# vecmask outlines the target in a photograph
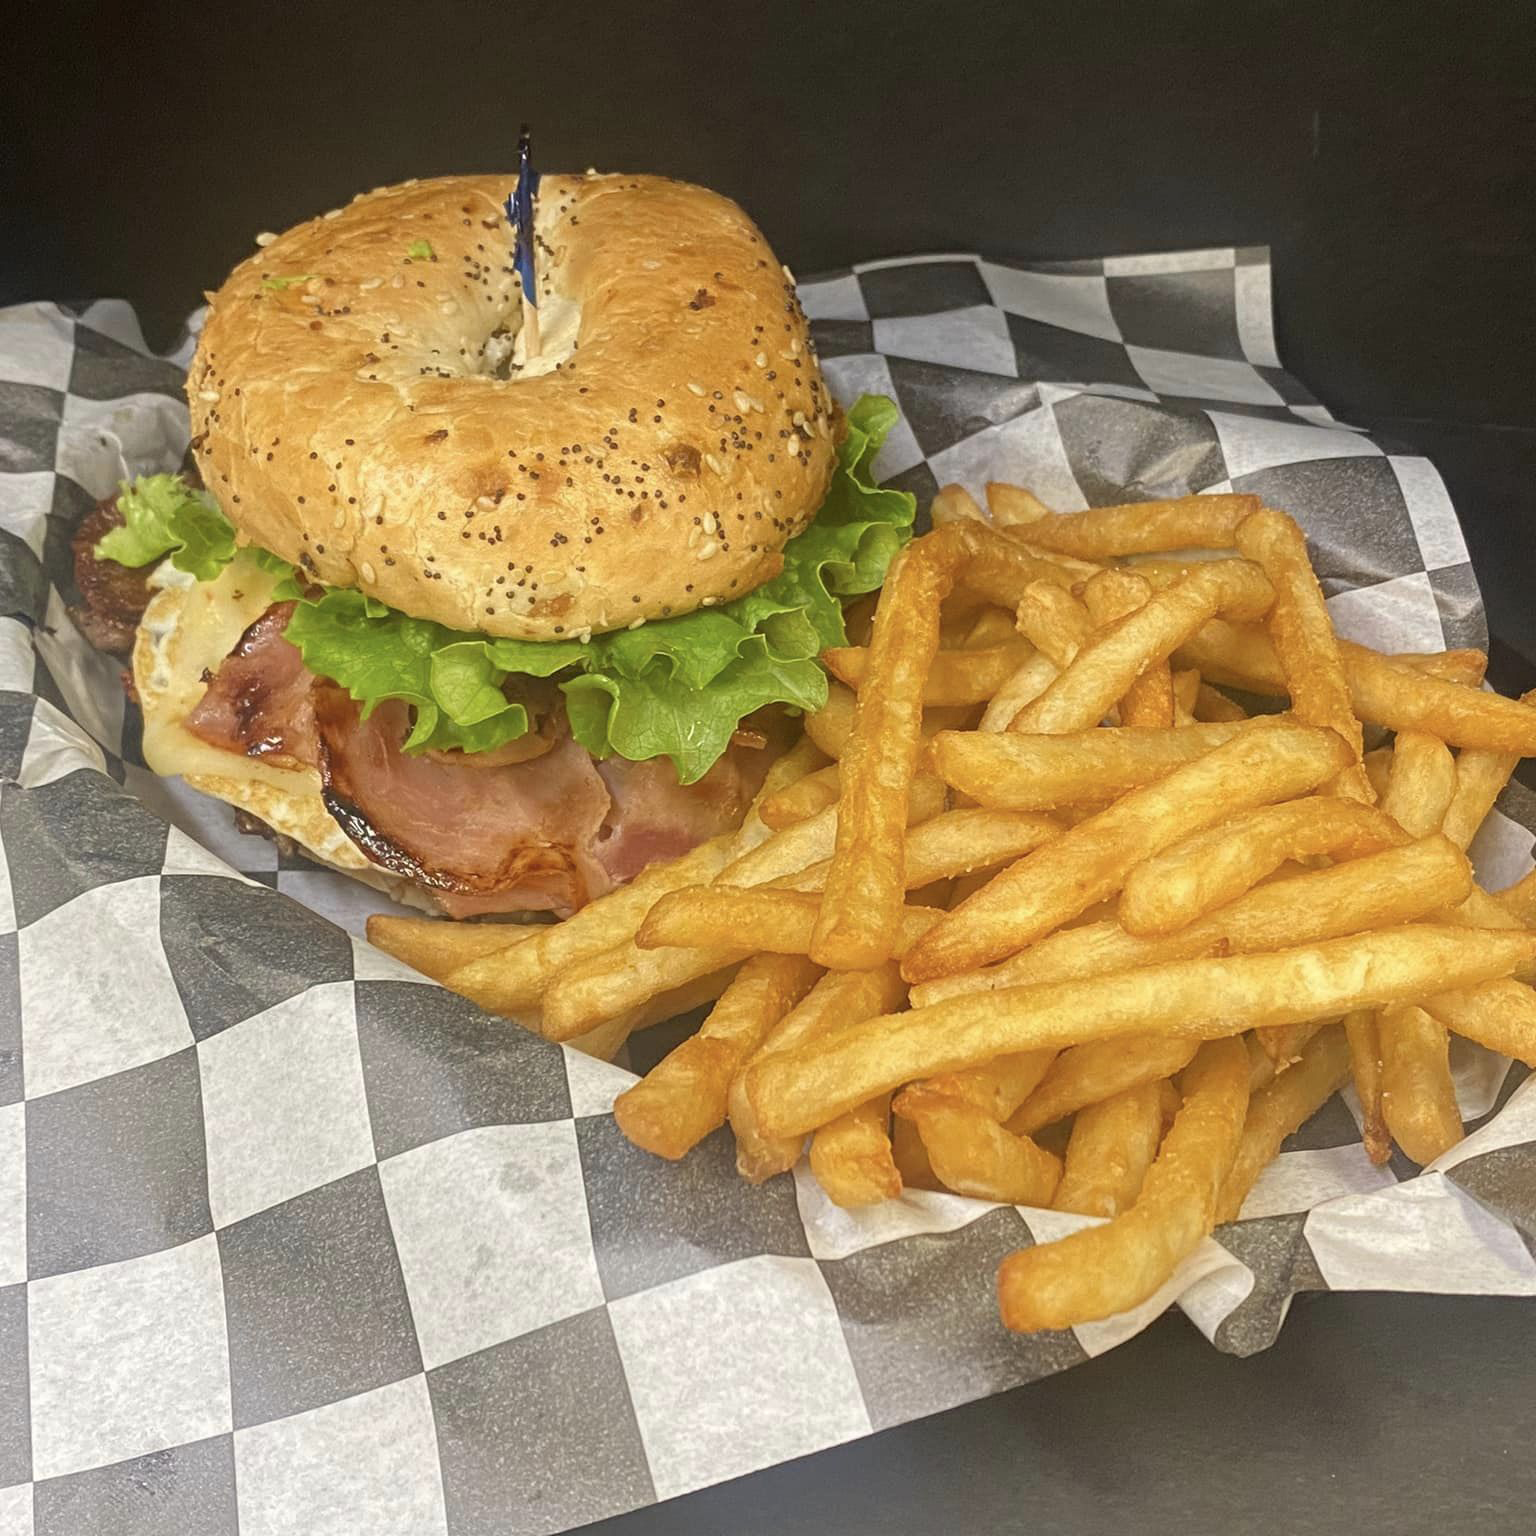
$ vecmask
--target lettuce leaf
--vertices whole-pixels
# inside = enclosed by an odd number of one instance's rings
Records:
[[[169,556],[172,566],[203,581],[216,577],[236,552],[234,528],[209,494],[189,488],[178,474],[159,474],[119,483],[118,507],[126,521],[99,539],[94,549],[98,557],[136,568]]]
[[[530,642],[487,637],[412,618],[349,588],[302,595],[290,566],[265,552],[252,552],[281,577],[278,597],[299,597],[285,633],[313,672],[337,681],[369,713],[386,698],[406,701],[415,713],[406,751],[434,749],[488,750],[524,735],[530,724],[525,706],[504,696],[508,676],[552,677],[560,673],[573,735],[597,757],[671,758],[683,783],[695,782],[723,754],[741,718],[772,702],[812,711],[826,701],[828,680],[816,657],[827,646],[845,643],[843,600],[878,588],[894,555],[910,536],[916,501],[910,493],[879,489],[870,479],[870,465],[898,415],[890,399],[865,396],[847,412],[847,434],[825,502],[812,524],[785,545],[783,571],[769,582],[731,603],[579,641]]]

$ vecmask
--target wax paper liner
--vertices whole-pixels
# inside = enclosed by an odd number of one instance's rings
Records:
[[[1347,1095],[1323,1109],[1257,1184],[1240,1222],[1223,1228],[1135,1315],[1044,1337],[1012,1338],[997,1323],[993,1272],[1008,1250],[1068,1230],[1078,1218],[922,1193],[862,1214],[831,1208],[804,1173],[752,1189],[737,1178],[723,1133],[676,1167],[637,1151],[618,1135],[608,1109],[629,1073],[523,1035],[372,950],[357,935],[374,893],[234,830],[228,810],[145,772],[115,662],[90,650],[68,621],[70,531],[120,476],[177,467],[187,442],[180,374],[190,348],[151,356],[124,304],[0,311],[0,1532],[543,1532],[568,1528],[1020,1384],[1099,1354],[1177,1303],[1219,1349],[1244,1354],[1268,1345],[1298,1290],[1361,1289],[1536,1294],[1536,1098],[1518,1069],[1458,1042],[1454,1068],[1471,1137],[1431,1170],[1366,1162]],[[940,482],[1021,481],[1058,509],[1191,492],[1250,489],[1303,520],[1340,629],[1394,650],[1484,643],[1482,613],[1462,537],[1439,476],[1423,457],[1340,424],[1278,365],[1264,250],[1230,249],[1042,266],[951,256],[873,263],[800,286],[835,391],[891,393],[904,413],[876,468],[925,500]],[[1535,806],[1515,784],[1474,849],[1485,882],[1497,888],[1529,867]],[[666,1042],[666,1027],[634,1044],[642,1067]]]

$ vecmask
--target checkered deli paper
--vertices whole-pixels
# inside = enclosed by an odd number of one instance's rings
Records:
[[[1458,1042],[1454,1069],[1470,1138],[1428,1171],[1366,1162],[1348,1098],[1328,1104],[1263,1176],[1245,1206],[1136,1314],[1043,1337],[1009,1337],[997,1321],[993,1271],[1008,1250],[1066,1232],[1082,1219],[922,1192],[868,1212],[837,1211],[802,1173],[754,1189],[736,1178],[727,1132],[675,1166],[630,1147],[608,1113],[630,1073],[522,1034],[375,952],[358,936],[375,894],[233,831],[229,810],[146,773],[115,662],[91,651],[68,620],[70,532],[119,477],[177,467],[188,440],[180,374],[189,352],[152,356],[124,304],[34,305],[0,312],[0,1495],[0,1536],[110,1531],[119,1536],[558,1532],[1070,1368],[1180,1305],[1217,1348],[1244,1355],[1272,1342],[1295,1292],[1344,1288],[1536,1295],[1536,1089],[1502,1061]],[[1455,514],[1430,463],[1337,422],[1277,363],[1263,250],[1231,250],[1026,267],[959,256],[871,264],[800,287],[836,393],[888,392],[904,414],[876,469],[925,500],[941,482],[1021,481],[1058,509],[1203,491],[1253,491],[1302,519],[1341,630],[1395,650],[1482,644],[1484,622]],[[1529,867],[1536,804],[1515,784],[1473,852],[1495,889]],[[634,1042],[640,1068],[665,1046],[666,1027]]]

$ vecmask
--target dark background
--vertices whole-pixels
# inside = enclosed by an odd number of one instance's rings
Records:
[[[322,0],[306,5],[184,6],[66,1],[10,15],[0,116],[0,299],[126,295],[161,344],[253,240],[383,181],[511,165],[518,121],[533,121],[544,168],[650,169],[708,183],[740,199],[797,271],[934,248],[1043,259],[1215,244],[1271,245],[1281,358],[1339,415],[1430,453],[1449,482],[1489,604],[1495,682],[1507,691],[1536,684],[1536,519],[1536,298],[1536,5],[1499,0],[1464,5],[1256,3],[853,0],[818,5],[457,3]],[[619,1533],[987,1530],[1308,1531],[1528,1530],[1536,1483],[1528,1452],[1536,1307],[1484,1299],[1304,1297],[1274,1350],[1246,1363],[1221,1358],[1178,1318],[1077,1372],[603,1527]]]

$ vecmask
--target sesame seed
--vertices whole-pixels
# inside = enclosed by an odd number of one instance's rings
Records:
[[[198,394],[198,398],[203,401],[210,402],[216,402],[221,398],[219,392],[212,390],[200,390]]]
[[[766,353],[760,351],[755,355],[754,362],[758,368],[765,368],[767,364],[767,358]]]
[[[791,456],[798,456],[801,450],[801,443],[799,437],[792,433],[788,440],[787,447]]]
[[[747,396],[742,390],[736,390],[733,394],[733,398],[738,410],[742,412],[748,411],[751,407],[751,397]]]
[[[690,391],[697,396],[702,396],[706,394],[706,390],[701,384],[690,381],[687,386]]]
[[[715,540],[711,539],[703,543],[697,551],[696,558],[703,560],[711,558],[718,552],[719,546]]]
[[[268,231],[264,231],[258,233],[255,237],[255,242],[258,247],[265,247],[270,245],[276,241],[278,237],[275,233]]]
[[[724,463],[713,454],[707,452],[703,457],[707,467],[716,474],[723,476],[725,472]]]
[[[372,582],[375,578],[375,570],[369,562],[365,561],[359,565],[359,572],[362,578],[366,582]]]
[[[344,527],[346,522],[346,514],[344,510],[338,509],[333,517],[333,526],[338,530]]]

